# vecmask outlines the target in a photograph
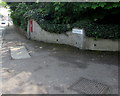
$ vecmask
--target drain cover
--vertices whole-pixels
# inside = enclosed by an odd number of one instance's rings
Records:
[[[70,86],[69,89],[73,90],[79,93],[86,94],[106,94],[108,92],[109,88],[108,86],[101,83],[99,83],[95,81],[89,80],[84,78],[80,78],[77,82],[73,83],[74,84]]]

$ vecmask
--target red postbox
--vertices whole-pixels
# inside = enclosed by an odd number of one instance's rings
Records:
[[[33,20],[31,18],[29,22],[30,32],[33,32]]]

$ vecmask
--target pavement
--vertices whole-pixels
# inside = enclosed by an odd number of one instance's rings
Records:
[[[11,47],[10,50],[12,59],[23,59],[30,58],[30,55],[25,47],[26,46],[17,46],[15,47]]]
[[[77,94],[81,93],[77,91],[69,88],[72,85],[81,79],[79,78],[84,78],[89,80],[99,82],[97,83],[105,85],[110,89],[104,94],[118,94],[118,52],[107,52],[95,51],[81,50],[77,48],[65,45],[47,43],[29,40],[25,37],[23,33],[18,32],[18,30],[16,30],[14,26],[9,26],[11,27],[8,27],[3,31],[5,35],[4,34],[4,39],[2,47],[2,66],[1,71],[2,73],[0,77],[2,77],[2,93],[5,94]],[[28,52],[30,56],[30,58],[16,58],[18,59],[12,57],[11,48],[17,48],[21,46],[24,46],[25,50],[28,50],[25,53]],[[92,86],[87,89],[84,89],[84,94],[87,94],[88,90],[94,87]],[[14,56],[18,57],[17,52],[13,52]],[[20,50],[20,51],[24,53],[24,50]],[[83,83],[87,84],[86,82]],[[81,88],[80,91],[82,91]]]

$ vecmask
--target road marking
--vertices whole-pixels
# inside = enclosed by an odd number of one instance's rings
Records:
[[[28,52],[26,48],[23,46],[18,46],[14,47],[11,47],[10,50],[12,59],[23,59],[30,58],[31,57]]]

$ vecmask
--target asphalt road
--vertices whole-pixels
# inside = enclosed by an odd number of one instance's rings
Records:
[[[24,35],[16,30],[14,26],[9,27],[4,30],[5,34],[2,51],[2,72],[3,84],[2,89],[3,87],[3,93],[8,94],[39,94],[77,94],[82,93],[80,89],[79,90],[79,92],[75,90],[70,89],[70,86],[74,84],[76,82],[80,80],[80,78],[84,78],[92,81],[96,81],[101,84],[105,85],[110,89],[104,94],[118,94],[118,56],[117,52],[104,52],[96,51],[80,50],[74,47],[63,45],[55,44],[51,44],[47,43],[28,40]],[[12,47],[16,47],[17,46],[25,46],[25,47],[28,51],[31,57],[32,58],[18,59],[12,59],[11,56],[10,48]],[[93,86],[88,87],[86,84],[90,85],[87,83],[89,82],[84,82],[85,86],[86,86],[83,93],[89,93],[89,90],[93,88],[91,92],[96,90],[94,90]]]
[[[3,37],[3,33],[4,27],[0,26],[0,86],[2,85],[2,76],[1,72],[2,64],[2,49]],[[2,91],[1,93],[2,89],[1,86],[0,89],[0,94],[2,94]]]

